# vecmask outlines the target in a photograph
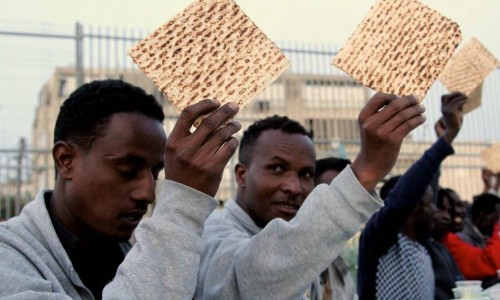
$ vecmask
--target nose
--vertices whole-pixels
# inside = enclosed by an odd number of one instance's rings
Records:
[[[284,180],[281,185],[281,189],[286,193],[294,195],[300,195],[302,192],[302,188],[301,184],[300,179],[297,175],[288,175]]]
[[[154,175],[150,172],[145,172],[145,174],[138,180],[136,185],[132,192],[131,196],[133,200],[138,201],[144,201],[148,203],[154,202],[155,198],[156,181]]]

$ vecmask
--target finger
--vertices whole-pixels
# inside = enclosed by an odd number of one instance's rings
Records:
[[[414,104],[414,105],[404,107],[404,106],[393,107],[393,111],[397,112],[393,114],[388,118],[386,120],[381,126],[381,130],[385,132],[392,132],[394,131],[409,120],[422,115],[425,111],[425,107],[420,104]],[[400,111],[395,111],[399,108],[403,108]],[[385,108],[390,110],[390,107]]]
[[[206,99],[194,104],[189,106],[183,109],[173,129],[168,138],[176,140],[183,137],[187,136],[191,134],[190,130],[194,123],[197,118],[207,114],[215,110],[220,107],[220,102],[216,100],[210,99]]]
[[[460,97],[462,98],[458,98],[452,105],[452,110],[455,111],[463,111],[463,106],[469,101],[467,97]]]
[[[235,133],[239,131],[243,127],[239,121],[232,121],[220,129],[219,129],[207,140],[203,146],[205,151],[213,156],[215,156],[221,147],[230,140]]]
[[[232,137],[226,141],[217,151],[214,157],[215,160],[221,162],[225,162],[224,166],[234,154],[236,151],[238,147],[239,143],[238,139],[234,137]]]
[[[412,118],[407,120],[399,125],[398,127],[393,130],[393,134],[394,138],[401,139],[401,140],[405,137],[413,130],[424,123],[425,123],[426,119],[425,115],[417,115]]]
[[[223,125],[225,124],[235,116],[239,109],[239,105],[234,102],[229,102],[220,107],[220,108],[204,119],[198,127],[192,134],[192,138],[196,140],[195,145],[200,146],[206,142],[212,135],[217,130]]]
[[[417,114],[421,114],[425,111],[425,107],[417,102],[416,98],[411,96],[406,96],[404,97],[398,98],[392,101],[385,107],[379,112],[378,118],[380,119],[381,125],[387,123],[394,123],[394,121],[399,119],[399,123],[403,122],[407,119],[412,117]]]
[[[361,111],[359,115],[360,120],[361,119],[365,119],[372,115],[376,113],[390,102],[398,98],[397,97],[396,95],[381,93],[376,93],[366,104]]]

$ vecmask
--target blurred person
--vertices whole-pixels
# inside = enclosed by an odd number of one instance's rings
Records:
[[[463,119],[462,107],[467,101],[467,97],[461,93],[454,93],[441,96],[442,103],[441,108],[443,115],[440,121],[440,128],[437,132],[439,138],[424,154],[418,161],[413,164],[405,174],[398,178],[389,180],[386,184],[394,187],[383,187],[380,192],[384,194],[384,207],[372,216],[361,233],[358,258],[358,294],[360,299],[433,299],[435,295],[435,279],[430,256],[423,245],[429,237],[434,225],[434,216],[436,209],[433,198],[432,182],[438,174],[441,162],[448,156],[454,153],[452,143],[461,128]]]
[[[403,138],[412,130],[424,122],[424,108],[412,97],[399,97],[378,93],[372,97],[361,111],[358,118],[361,136],[361,149],[353,163],[347,167],[329,184],[314,185],[314,178],[316,157],[313,143],[305,129],[297,122],[284,117],[276,116],[257,121],[244,132],[239,149],[239,160],[234,170],[238,187],[235,200],[228,201],[223,210],[214,212],[207,220],[203,234],[203,247],[195,299],[298,299],[305,296],[315,278],[330,265],[339,254],[345,242],[358,232],[360,226],[383,204],[374,191],[376,185],[393,167],[398,155]]]
[[[317,280],[313,283],[311,290],[311,299],[322,300],[333,299],[337,300],[357,299],[357,296],[355,288],[355,283],[349,271],[350,267],[340,254],[320,275]],[[330,184],[335,177],[346,167],[351,164],[351,160],[333,157],[327,157],[316,161],[315,185],[324,184]]]
[[[464,241],[474,246],[484,248],[486,245],[489,238],[495,233],[494,228],[498,223],[500,215],[500,199],[498,196],[488,193],[484,193],[474,197],[471,209],[471,219],[466,222],[464,228],[458,235]]]
[[[216,101],[204,100],[183,110],[167,141],[163,125],[164,113],[156,99],[139,88],[119,80],[104,80],[84,84],[71,94],[61,107],[55,124],[52,154],[56,168],[56,182],[53,190],[43,188],[32,202],[25,206],[20,215],[0,224],[0,298],[19,299],[189,299],[194,294],[204,220],[218,205],[213,197],[218,188],[225,165],[236,150],[238,142],[232,135],[240,129],[239,123],[231,122],[221,129],[215,130],[234,116],[239,108],[235,103],[222,106]],[[191,134],[190,129],[197,117],[216,111]],[[140,221],[149,204],[156,200],[157,204],[152,217]],[[137,241],[132,248],[128,240],[134,231]],[[165,180],[158,181],[158,176],[165,164]],[[155,193],[157,182],[161,193],[157,199]]]
[[[498,225],[500,198],[494,195],[486,193],[475,197],[472,206],[472,216],[470,221],[466,221],[464,230],[456,234],[449,233],[444,239],[444,243],[452,254],[465,278],[471,280],[482,280],[484,289],[498,282],[498,277],[496,270],[500,269],[500,239]]]
[[[447,233],[451,230],[452,226],[453,204],[453,200],[447,194],[450,189],[439,188],[437,202],[437,211],[434,216],[434,227],[429,238],[423,243],[431,258],[435,281],[435,300],[446,300],[454,298],[452,289],[456,287],[455,281],[465,280],[459,269],[456,262],[451,254],[442,242]]]
[[[481,172],[481,176],[483,183],[484,188],[483,189],[483,193],[490,193],[496,195],[496,196],[500,196],[499,192],[500,184],[500,175],[499,173],[495,173],[491,170],[487,168],[482,168]]]
[[[448,188],[440,188],[439,191],[438,198],[440,198],[440,203],[448,203],[451,208],[451,216],[450,214],[451,219],[450,230],[455,233],[461,232],[464,228],[467,217],[466,207],[464,202],[458,194],[457,192],[452,189]]]

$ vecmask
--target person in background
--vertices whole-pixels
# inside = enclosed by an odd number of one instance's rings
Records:
[[[441,199],[439,203],[443,203],[448,202],[451,208],[451,221],[450,228],[451,232],[457,233],[462,231],[464,229],[465,223],[468,217],[467,216],[465,201],[464,202],[455,190],[448,188],[440,188],[438,192],[438,198]]]
[[[471,210],[472,214],[471,220],[466,222],[464,230],[456,234],[448,234],[444,239],[444,243],[447,247],[455,259],[464,277],[469,280],[481,280],[484,289],[498,282],[498,277],[496,270],[500,269],[500,240],[498,223],[499,213],[500,198],[492,194],[486,193],[474,197],[474,199]]]
[[[453,93],[447,95],[443,95],[441,108],[443,115],[441,122],[443,130],[438,131],[439,138],[409,170],[398,179],[389,180],[389,184],[395,184],[393,188],[382,188],[383,193],[388,195],[384,198],[385,206],[371,217],[362,232],[360,238],[358,262],[358,294],[360,299],[433,299],[435,295],[435,284],[431,258],[423,245],[429,236],[433,228],[433,221],[436,208],[433,199],[432,182],[438,174],[441,162],[448,156],[454,153],[451,144],[457,135],[462,125],[462,109],[467,100],[466,96],[460,93]]]
[[[361,150],[351,165],[347,167],[329,184],[314,185],[316,155],[312,141],[307,132],[299,123],[286,117],[274,116],[255,122],[244,132],[239,149],[239,160],[234,170],[238,187],[235,200],[228,201],[223,210],[216,211],[207,219],[203,236],[203,247],[195,299],[298,299],[306,297],[312,283],[338,256],[345,242],[358,232],[361,226],[383,204],[374,191],[376,185],[394,166],[404,137],[412,130],[424,122],[424,109],[413,96],[399,98],[393,95],[377,93],[367,103],[358,116],[361,139]]]
[[[357,299],[357,294],[355,288],[355,283],[349,271],[350,267],[340,254],[317,279],[313,284],[311,292],[311,299],[320,300],[348,300]],[[315,185],[324,184],[330,184],[335,177],[346,167],[351,164],[351,160],[333,157],[327,157],[316,161]]]
[[[500,175],[499,173],[495,173],[489,169],[487,168],[482,168],[481,173],[481,177],[484,185],[483,192],[484,193],[489,193],[493,194],[497,196],[500,196],[499,192],[500,186]]]
[[[32,202],[25,206],[20,215],[0,224],[0,298],[24,299],[189,299],[193,297],[200,256],[201,235],[206,217],[215,209],[217,202],[213,197],[218,189],[225,165],[236,150],[238,142],[232,135],[242,127],[239,123],[229,121],[239,109],[235,103],[222,106],[216,101],[204,100],[183,110],[167,141],[163,125],[164,113],[156,99],[139,88],[119,80],[104,80],[84,84],[71,94],[61,107],[55,126],[52,152],[57,174],[54,189],[42,189]],[[191,134],[190,129],[196,118],[214,112]],[[152,217],[141,221],[149,204],[156,200],[157,204]],[[131,247],[129,240],[134,230],[137,242]],[[165,180],[158,180],[159,173],[165,167]],[[156,198],[156,184],[161,194]]]
[[[455,282],[464,279],[453,257],[446,247],[442,242],[447,233],[452,229],[452,219],[454,203],[451,197],[448,197],[448,189],[439,188],[437,202],[437,211],[434,217],[434,228],[430,236],[423,244],[431,258],[435,281],[435,300],[448,300],[454,298],[452,289],[456,287]]]

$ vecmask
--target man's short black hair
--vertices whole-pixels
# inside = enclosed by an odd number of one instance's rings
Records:
[[[102,130],[107,126],[110,118],[113,114],[124,112],[137,113],[158,121],[163,123],[164,115],[162,107],[152,95],[148,95],[143,89],[132,85],[121,80],[113,80],[94,81],[83,85],[74,91],[62,105],[55,124],[54,133],[54,143],[61,141],[72,141],[84,149],[89,149],[96,138],[100,135]]]
[[[351,160],[347,159],[332,157],[328,157],[326,158],[320,159],[316,161],[316,166],[315,181],[325,172],[329,170],[333,170],[340,173],[347,165],[351,164]]]
[[[397,175],[390,178],[385,182],[380,190],[380,197],[384,200],[386,199],[390,191],[394,188],[398,181],[401,177],[401,175]]]
[[[471,208],[471,213],[472,219],[476,219],[480,217],[481,213],[485,213],[489,214],[497,210],[497,207],[500,203],[500,199],[498,196],[488,193],[484,193],[479,195],[474,196],[473,201]]]
[[[456,207],[455,206],[455,204],[453,200],[452,193],[458,194],[452,189],[448,188],[439,187],[437,197],[437,202],[436,204],[437,208],[441,209],[443,208],[444,198],[446,197],[449,199],[450,203],[449,203],[452,208]]]
[[[250,126],[248,128],[243,134],[243,136],[240,142],[239,151],[239,161],[244,164],[249,164],[251,161],[252,154],[257,140],[261,134],[263,132],[267,130],[280,130],[285,133],[294,134],[301,134],[310,137],[308,132],[300,123],[285,116],[274,115],[257,121]]]

